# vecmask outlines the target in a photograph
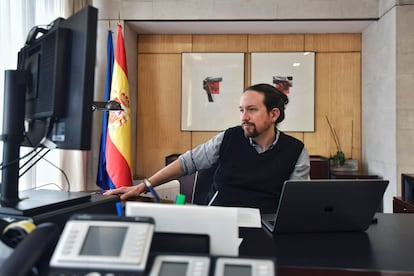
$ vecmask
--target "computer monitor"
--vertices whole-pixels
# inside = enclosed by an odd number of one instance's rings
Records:
[[[21,145],[33,147],[38,145],[44,137],[55,143],[57,148],[66,149],[86,150],[90,149],[92,120],[92,111],[96,46],[97,10],[89,6],[66,20],[55,20],[55,26],[39,38],[22,48],[18,57],[18,69],[28,71],[30,75],[26,93],[25,108],[25,138]]]
[[[91,145],[92,111],[96,49],[97,25],[97,8],[88,6],[67,19],[58,18],[46,29],[36,27],[31,30],[24,46],[19,52],[17,70],[11,70],[5,74],[5,101],[2,138],[4,142],[4,147],[2,168],[1,203],[0,213],[7,209],[30,209],[34,205],[57,205],[52,199],[43,199],[30,195],[24,199],[20,199],[18,189],[19,167],[19,150],[21,146],[38,147],[48,147],[64,149],[89,150]],[[23,214],[26,210],[16,211]],[[69,198],[66,193],[62,198]]]

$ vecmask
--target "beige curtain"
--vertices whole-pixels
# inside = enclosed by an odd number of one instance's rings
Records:
[[[59,166],[66,174],[70,182],[70,186],[63,190],[67,190],[70,188],[71,191],[83,191],[88,189],[88,160],[90,160],[90,153],[86,151],[68,150],[60,151],[59,158]],[[92,4],[92,0],[61,0],[62,6],[61,16],[65,18],[69,17],[86,6]],[[62,183],[62,187],[68,185],[66,180],[62,174],[60,181]]]
[[[83,8],[84,7],[88,5],[92,5],[92,0],[61,0],[61,4],[62,9],[61,13],[62,17],[66,18],[72,15]]]

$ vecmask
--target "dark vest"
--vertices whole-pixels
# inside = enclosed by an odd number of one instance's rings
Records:
[[[297,160],[303,149],[304,145],[302,142],[281,132],[278,140],[276,144],[272,149],[259,154],[244,135],[243,129],[239,126],[226,130],[224,135],[222,144],[220,148],[220,155],[216,172],[214,178],[213,188],[218,191],[217,196],[212,205],[246,207],[259,208],[262,213],[271,213],[276,211],[277,206],[284,181],[288,180],[295,167]]]

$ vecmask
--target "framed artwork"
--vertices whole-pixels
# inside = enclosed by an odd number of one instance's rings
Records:
[[[251,84],[266,83],[274,85],[283,91],[289,97],[289,103],[286,105],[284,121],[279,124],[279,129],[283,131],[302,132],[313,132],[315,127],[314,99],[315,75],[315,53],[311,52],[267,53],[262,52],[251,54]]]
[[[239,99],[244,87],[244,53],[182,53],[182,84],[181,107],[181,130],[186,131],[222,131],[229,127],[240,124],[239,108]]]

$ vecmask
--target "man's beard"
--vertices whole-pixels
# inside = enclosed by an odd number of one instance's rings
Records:
[[[250,137],[251,138],[257,137],[259,134],[257,131],[255,124],[249,123],[243,123],[242,125],[244,132],[245,137],[248,138]],[[252,131],[248,131],[244,126],[251,127],[253,127],[253,130]]]

